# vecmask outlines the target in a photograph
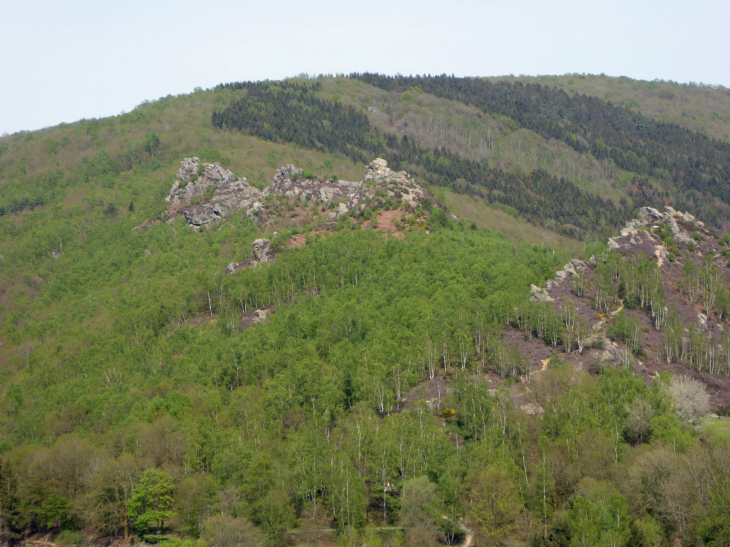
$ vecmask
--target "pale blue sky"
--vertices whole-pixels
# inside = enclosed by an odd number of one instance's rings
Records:
[[[661,1],[491,0],[412,1],[406,0],[348,2],[327,0],[254,2],[250,1],[94,0],[0,0],[0,133],[29,130],[85,118],[109,116],[133,109],[140,102],[229,81],[275,79],[302,73],[348,73],[354,71],[374,71],[391,74],[442,73],[469,75],[600,73],[617,76],[730,85],[730,3],[726,0]]]

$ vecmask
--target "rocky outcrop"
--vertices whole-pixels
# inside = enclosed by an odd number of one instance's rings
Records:
[[[609,248],[625,255],[632,253],[644,252],[648,257],[656,257],[660,265],[663,264],[668,255],[664,243],[658,236],[653,234],[654,229],[665,223],[669,228],[676,244],[688,244],[692,239],[691,232],[698,231],[702,233],[707,232],[703,223],[695,219],[694,215],[674,210],[676,209],[666,205],[664,213],[650,207],[642,207],[639,211],[639,218],[628,221],[625,227],[621,229],[620,235],[609,239],[608,244]]]
[[[626,225],[621,231],[621,237],[629,236],[636,233],[641,227],[652,226],[663,223],[668,224],[675,242],[685,244],[691,241],[691,233],[687,227],[690,226],[697,230],[704,230],[704,223],[698,220],[691,214],[678,211],[667,205],[663,214],[656,209],[651,207],[642,207],[639,211],[639,218],[628,221]],[[616,238],[609,239],[609,246],[613,248],[617,248]]]
[[[427,200],[437,205],[436,200],[405,171],[395,172],[388,167],[386,161],[380,158],[373,161],[366,167],[363,180],[358,182],[347,181],[330,178],[304,178],[301,169],[289,164],[278,169],[270,186],[260,191],[248,184],[245,178],[239,179],[230,171],[217,164],[203,164],[197,157],[183,159],[177,174],[178,178],[166,199],[168,203],[168,222],[181,214],[194,229],[199,229],[227,216],[232,212],[242,210],[246,216],[263,220],[267,219],[267,210],[278,207],[275,197],[295,198],[305,202],[312,201],[325,205],[336,204],[336,209],[330,213],[327,223],[335,223],[338,217],[364,210],[368,207],[375,208],[388,202],[392,205],[416,207],[419,202]]]
[[[313,199],[325,204],[345,200],[362,186],[362,183],[322,178],[309,179],[301,177],[302,171],[291,165],[285,165],[277,171],[272,184],[263,191],[263,196],[272,195],[298,198],[302,200]]]
[[[217,164],[201,163],[197,157],[183,159],[177,173],[178,179],[173,185],[166,200],[169,204],[167,214],[169,221],[181,213],[189,224],[197,229],[227,216],[231,212],[252,207],[260,198],[262,192],[248,184],[245,178],[239,179],[230,171]]]
[[[268,316],[275,313],[274,307],[267,307],[269,308],[256,309],[248,312],[243,315],[241,321],[241,331],[249,328],[258,323],[266,322]]]
[[[387,161],[381,158],[377,158],[370,163],[366,168],[365,172],[364,181],[373,181],[377,183],[390,182],[399,184],[412,185],[413,181],[412,177],[404,171],[396,172],[392,171],[387,165]]]
[[[238,271],[242,270],[248,267],[255,267],[261,264],[273,262],[274,258],[274,255],[270,248],[271,241],[268,239],[257,239],[252,243],[254,259],[247,259],[238,263],[230,263],[225,270],[223,270],[216,275],[233,275]]]
[[[271,241],[268,239],[258,239],[253,242],[253,252],[255,260],[259,263],[268,263],[273,261],[273,255],[271,251],[270,246]]]
[[[549,294],[547,288],[541,288],[531,283],[531,300],[535,302],[553,302],[554,300]]]
[[[571,276],[577,275],[578,271],[585,270],[587,266],[585,262],[579,259],[573,258],[564,266],[563,270],[556,272],[556,280],[559,280]]]

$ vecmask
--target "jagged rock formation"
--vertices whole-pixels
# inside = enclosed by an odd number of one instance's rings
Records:
[[[362,187],[362,183],[321,178],[309,179],[301,177],[302,171],[291,165],[285,165],[277,171],[272,184],[263,191],[263,196],[274,195],[282,195],[288,198],[295,197],[304,200],[308,198],[327,204],[347,199],[352,194]]]
[[[379,158],[367,165],[363,180],[358,182],[320,178],[304,178],[301,170],[292,165],[285,165],[278,169],[271,185],[262,191],[250,186],[245,178],[240,180],[231,172],[216,164],[201,164],[197,157],[183,159],[177,179],[165,201],[169,202],[167,216],[169,222],[181,214],[195,230],[223,218],[234,211],[243,210],[247,216],[267,220],[267,203],[272,208],[272,197],[298,198],[303,202],[313,200],[324,205],[337,204],[337,208],[329,214],[328,222],[334,222],[339,217],[389,199],[392,203],[415,207],[419,202],[428,200],[436,205],[436,200],[406,172],[393,172],[384,160]]]
[[[260,191],[248,184],[245,178],[239,179],[230,171],[217,164],[201,163],[197,157],[183,159],[177,173],[178,179],[173,185],[169,195],[166,199],[168,203],[168,221],[181,213],[190,225],[197,229],[227,216],[230,212],[252,207],[262,195]]]
[[[258,263],[267,263],[273,261],[273,255],[270,249],[270,243],[271,243],[269,239],[258,239],[253,242],[253,252],[255,259]]]
[[[547,291],[547,288],[541,288],[531,283],[531,300],[535,302],[553,302],[554,300]]]
[[[639,211],[639,218],[628,221],[625,227],[621,231],[621,236],[627,236],[636,233],[638,228],[645,226],[654,225],[660,223],[668,223],[675,241],[679,243],[688,243],[692,239],[689,230],[690,225],[693,230],[705,231],[705,225],[691,214],[677,211],[669,206],[665,206],[665,213],[661,213],[656,209],[649,207],[642,207]]]

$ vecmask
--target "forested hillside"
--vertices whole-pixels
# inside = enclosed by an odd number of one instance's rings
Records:
[[[493,80],[518,81],[524,84],[535,83],[559,88],[570,94],[585,94],[603,99],[665,122],[670,122],[730,142],[730,89],[725,87],[700,83],[681,84],[676,82],[656,80],[650,81],[636,80],[626,77],[611,77],[604,74],[567,74],[562,76],[511,76],[488,79]]]
[[[673,124],[664,123],[586,95],[571,95],[561,90],[540,85],[489,81],[475,78],[431,77],[386,77],[368,74],[351,76],[387,90],[405,93],[414,88],[445,98],[461,101],[479,108],[485,113],[506,116],[521,127],[532,130],[546,139],[556,139],[582,153],[589,153],[598,160],[608,158],[618,167],[645,177],[655,178],[662,184],[664,192],[656,196],[638,195],[637,204],[649,197],[664,201],[667,190],[672,190],[673,198],[672,205],[699,213],[710,222],[717,222],[727,217],[729,195],[726,182],[730,177],[730,143],[714,139]]]
[[[130,113],[0,138],[0,540],[3,544],[124,545],[141,541],[176,547],[251,545],[429,545],[620,546],[725,545],[730,537],[730,435],[725,420],[706,415],[728,413],[730,279],[727,220],[728,143],[592,98],[545,87],[443,77],[394,78],[366,75],[233,84],[143,104]],[[662,207],[688,208],[694,216]]]

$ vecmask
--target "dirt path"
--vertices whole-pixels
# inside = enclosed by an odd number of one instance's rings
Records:
[[[466,527],[465,523],[459,520],[459,526],[466,536],[464,542],[463,547],[470,547],[473,543],[474,534],[472,530]],[[450,520],[446,515],[442,515],[443,520]]]
[[[614,311],[604,314],[602,318],[596,323],[592,326],[593,330],[597,331],[603,327],[607,321],[611,318],[615,316],[624,309],[624,302],[622,299],[620,302],[620,306]]]
[[[469,547],[473,544],[474,534],[472,530],[466,527],[466,525],[462,522],[460,522],[460,526],[462,530],[466,535],[463,547]]]

